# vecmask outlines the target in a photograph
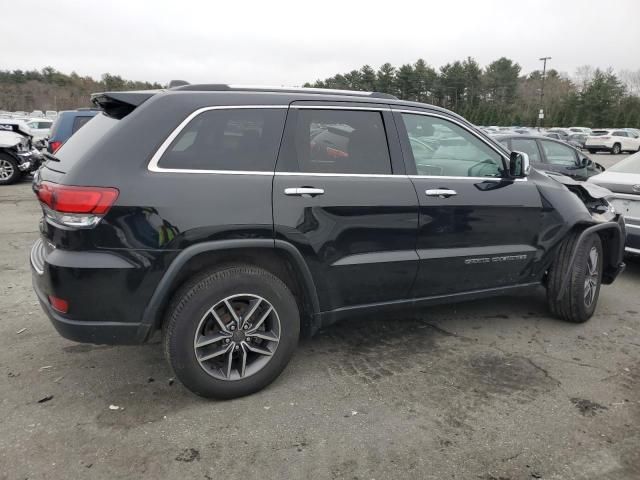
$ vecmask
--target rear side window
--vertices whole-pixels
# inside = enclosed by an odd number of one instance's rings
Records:
[[[158,167],[168,169],[248,171],[273,171],[282,134],[286,109],[243,109],[216,109],[203,112],[194,118],[176,137],[159,160]]]
[[[90,120],[94,117],[92,116],[78,116],[74,118],[72,128],[72,133],[76,132],[86,124]]]
[[[613,134],[613,136],[628,137],[628,135],[626,131],[614,131]]]
[[[547,163],[556,165],[567,166],[572,166],[576,165],[576,155],[573,149],[560,143],[542,140],[541,142],[545,155],[547,159]]]
[[[293,140],[286,150],[288,155],[295,157],[286,162],[292,165],[297,165],[301,172],[312,173],[373,174],[391,174],[390,156],[381,111],[301,109],[297,111]]]
[[[100,113],[94,117],[83,117],[91,121],[68,139],[56,154],[56,157],[61,161],[57,162],[51,161],[47,162],[47,166],[52,169],[59,171],[66,172],[78,161],[85,155],[89,149],[97,145],[109,130],[111,130],[120,121]],[[58,125],[59,121],[55,123]]]
[[[540,154],[536,140],[530,139],[515,139],[515,138],[511,140],[512,146],[512,150],[522,152],[527,154],[529,158],[532,163],[541,163],[541,158]]]

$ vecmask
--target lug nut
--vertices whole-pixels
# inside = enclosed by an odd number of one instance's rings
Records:
[[[234,331],[236,327],[234,326],[236,325],[232,325],[228,328],[232,331]]]
[[[226,339],[223,341],[227,344],[230,343],[230,339],[226,338],[228,339]]]
[[[248,330],[250,327],[250,325],[249,324],[245,324],[243,328],[244,330]]]
[[[238,351],[239,350],[239,346],[237,344],[234,348],[235,351]]]

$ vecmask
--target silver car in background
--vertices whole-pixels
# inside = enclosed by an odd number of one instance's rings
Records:
[[[624,159],[602,173],[588,179],[588,181],[611,190],[613,194],[608,200],[618,212],[624,216],[627,229],[626,246],[625,250],[629,253],[640,255],[640,152]]]

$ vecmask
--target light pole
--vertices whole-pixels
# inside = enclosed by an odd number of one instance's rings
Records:
[[[539,121],[539,128],[543,127],[544,121],[544,106],[543,102],[544,96],[544,85],[546,73],[546,66],[547,60],[549,60],[553,57],[542,57],[538,59],[543,62],[543,70],[541,82],[540,99],[540,108],[538,117]]]

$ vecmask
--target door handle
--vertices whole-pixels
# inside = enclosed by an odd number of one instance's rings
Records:
[[[457,195],[457,191],[450,189],[429,189],[425,191],[426,195],[431,197],[446,198]]]
[[[285,188],[284,193],[289,196],[300,196],[311,197],[324,194],[324,189],[320,188],[306,187],[296,187],[292,188]]]

